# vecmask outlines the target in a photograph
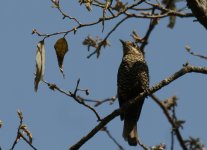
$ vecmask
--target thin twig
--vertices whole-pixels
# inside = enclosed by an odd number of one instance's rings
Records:
[[[106,133],[111,140],[119,147],[119,150],[124,150],[124,149],[117,141],[111,134],[107,128],[108,127],[105,127],[101,130],[105,132],[106,132]]]
[[[80,21],[79,21],[74,17],[72,17],[65,13],[59,8],[61,7],[57,7],[57,8],[62,15],[63,15],[63,19],[68,18],[75,21],[78,25],[81,25]]]
[[[171,133],[171,150],[174,150],[174,130],[172,130]]]
[[[101,122],[101,119],[97,111],[92,107],[84,102],[84,98],[83,100],[79,95],[78,97],[77,92],[79,88],[78,88],[80,81],[80,79],[78,79],[75,90],[73,91],[75,92],[68,91],[70,92],[65,91],[57,86],[58,85],[52,84],[44,80],[42,80],[43,82],[47,84],[50,89],[59,91],[60,92],[68,96],[73,98],[75,101],[91,110],[96,116],[99,122],[100,120]]]
[[[28,139],[24,137],[24,136],[20,131],[19,133],[22,139],[24,139],[25,142],[31,147],[35,150],[37,150],[37,148],[36,148],[32,145],[30,141],[28,141]]]
[[[190,51],[192,50],[188,48],[188,50],[186,47],[186,51],[190,54],[194,56],[196,56],[203,59],[207,60],[207,56],[201,55],[202,54],[197,54],[192,51]]]
[[[25,127],[25,125],[23,125],[23,116],[21,111],[19,109],[18,111],[18,115],[20,120],[17,132],[17,135],[14,142],[13,141],[12,148],[9,150],[13,150],[20,139],[22,138],[32,149],[37,150],[37,148],[35,148],[32,144],[32,137],[30,131],[26,128],[24,128],[26,130],[23,130],[22,126],[23,127],[24,126]],[[24,133],[26,132],[28,133],[29,131],[30,135],[29,136],[30,140],[29,140],[26,138],[25,137],[23,133],[24,132]]]
[[[148,150],[149,148],[141,142],[139,138],[138,139],[138,143],[144,150]]]
[[[112,13],[112,15],[108,17],[100,18],[96,21],[94,22],[82,24],[80,21],[75,18],[68,15],[61,10],[60,7],[57,7],[57,8],[64,18],[68,18],[75,21],[78,25],[69,30],[65,31],[58,32],[49,34],[44,34],[39,32],[35,29],[33,29],[33,34],[35,34],[39,36],[43,36],[44,38],[44,39],[55,35],[64,34],[65,37],[68,33],[73,32],[75,33],[79,28],[81,28],[95,25],[103,22],[103,20],[106,21],[114,19],[118,17],[122,14],[124,14],[129,17],[140,18],[146,18],[150,19],[155,18],[162,18],[170,16],[187,17],[193,17],[193,14],[191,13],[184,13],[177,11],[178,12],[171,10],[167,9],[158,4],[153,4],[149,2],[144,0],[139,0],[141,1],[137,1],[134,3],[125,8],[125,10],[115,13],[117,14]],[[166,13],[154,15],[138,14],[132,13],[134,14],[129,13],[128,10],[133,10],[134,8],[142,3],[144,2],[148,4],[148,5],[152,6],[152,9],[158,9],[165,12]],[[104,4],[103,4],[99,2],[100,7],[104,8]],[[113,9],[110,5],[109,9]],[[98,5],[98,0],[97,3]]]
[[[160,107],[163,111],[169,122],[172,126],[173,130],[174,131],[171,131],[175,133],[180,145],[181,146],[183,150],[187,150],[187,146],[186,148],[184,140],[179,130],[179,128],[177,128],[177,126],[171,116],[168,112],[168,111],[161,101],[154,95],[153,94],[149,96],[160,106]]]
[[[34,28],[32,33],[37,35],[40,36],[44,37],[44,39],[55,35],[64,34],[66,36],[68,33],[73,32],[77,32],[78,29],[81,28],[90,26],[98,24],[102,22],[103,20],[103,18],[99,18],[97,21],[89,23],[81,24],[80,25],[80,21],[76,21],[78,22],[78,25],[77,26],[72,28],[72,29],[65,31],[58,32],[49,34],[46,34],[38,32],[36,29],[35,30]],[[123,12],[119,12],[113,15],[114,16],[105,17],[104,19],[105,21],[114,19],[115,18],[121,15]],[[65,14],[65,15],[69,17],[69,16]]]
[[[115,96],[101,100],[94,100],[82,98],[83,99],[85,100],[83,101],[95,103],[94,106],[95,107],[97,107],[104,103],[109,102],[109,104],[115,103],[114,102],[117,98],[117,96]]]

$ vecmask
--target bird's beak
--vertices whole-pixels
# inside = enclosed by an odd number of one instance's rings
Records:
[[[122,44],[124,45],[125,43],[123,40],[119,39]]]

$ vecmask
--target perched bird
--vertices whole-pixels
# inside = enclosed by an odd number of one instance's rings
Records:
[[[119,67],[117,78],[117,84],[118,88],[117,92],[119,101],[119,106],[121,107],[127,102],[132,100],[142,92],[148,88],[149,84],[148,66],[147,65],[144,58],[144,51],[141,50],[135,43],[128,41],[124,41],[120,40],[123,46],[123,56],[122,61]],[[123,135],[124,139],[129,142],[127,143],[132,146],[136,146],[138,141],[137,128],[137,122],[139,119],[142,107],[144,102],[144,98],[140,99],[137,103],[130,107],[126,109],[122,115],[121,113],[121,120],[124,120]]]

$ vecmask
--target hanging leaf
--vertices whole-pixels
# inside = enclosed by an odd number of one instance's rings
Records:
[[[64,57],[68,50],[68,44],[65,38],[64,37],[59,39],[58,39],[55,44],[54,47],[55,48],[58,62],[59,68],[64,78],[63,68],[63,65]]]
[[[37,45],[36,58],[36,72],[35,76],[36,75],[34,83],[35,87],[34,86],[35,91],[37,91],[39,82],[43,79],[45,67],[45,53],[44,40],[40,41]]]

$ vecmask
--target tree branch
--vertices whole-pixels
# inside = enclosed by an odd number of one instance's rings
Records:
[[[201,67],[193,66],[186,64],[178,71],[173,74],[167,78],[163,80],[146,91],[143,92],[138,95],[135,99],[135,100],[130,101],[124,105],[120,108],[115,110],[107,116],[104,118],[103,118],[101,122],[97,125],[86,135],[82,138],[75,144],[68,149],[71,150],[76,150],[80,148],[83,145],[90,139],[98,132],[107,124],[116,117],[118,116],[126,109],[130,106],[134,104],[142,98],[150,95],[154,93],[172,82],[182,76],[188,73],[194,72],[197,73],[207,74],[207,68],[205,67]]]

